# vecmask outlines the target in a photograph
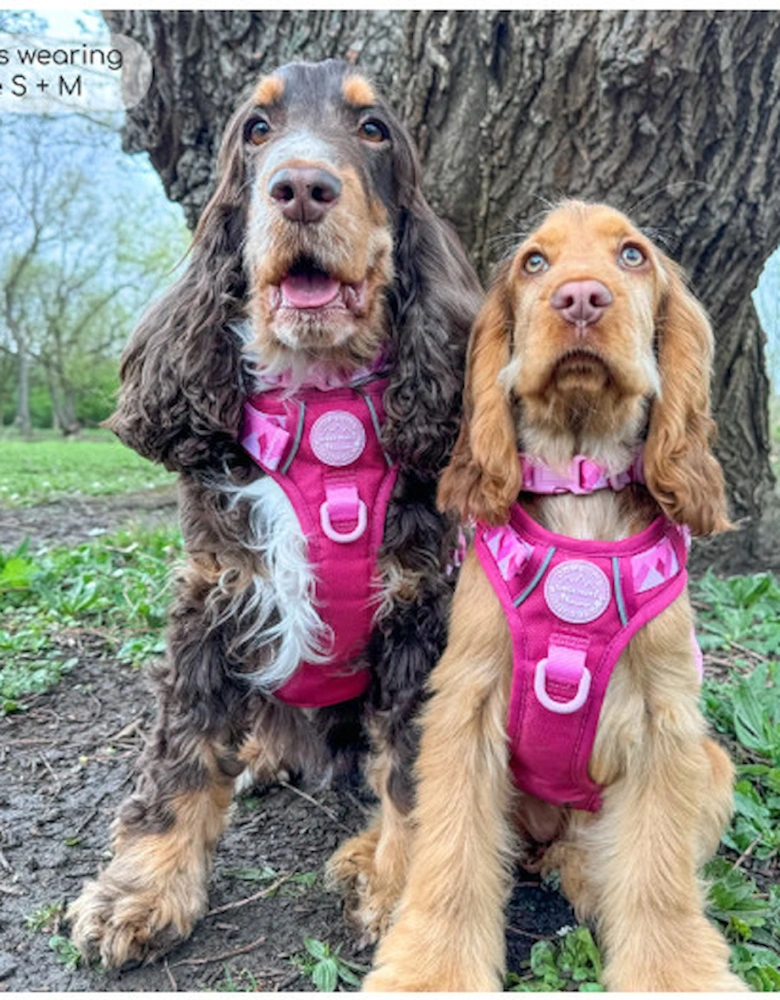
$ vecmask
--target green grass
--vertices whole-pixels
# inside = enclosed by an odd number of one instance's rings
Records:
[[[261,992],[261,987],[253,973],[249,969],[244,967],[237,971],[231,971],[227,965],[223,965],[223,978],[210,987],[208,991],[227,992]]]
[[[726,654],[727,669],[707,678],[703,687],[704,710],[713,728],[728,747],[738,770],[734,794],[734,820],[722,839],[722,853],[704,868],[711,885],[709,896],[710,912],[732,943],[732,967],[757,991],[780,991],[780,886],[777,881],[780,857],[780,585],[772,573],[719,579],[709,573],[693,590],[699,606],[699,635],[704,648],[716,654]]]
[[[40,432],[29,442],[9,435],[0,436],[0,508],[28,506],[75,495],[99,496],[153,488],[174,483],[174,476],[163,468],[144,459],[123,445],[109,432],[95,431],[81,438],[68,438]]]
[[[24,710],[26,696],[47,691],[78,662],[74,650],[85,637],[98,638],[120,661],[139,664],[163,651],[162,633],[170,597],[170,569],[183,548],[178,529],[162,528],[131,533],[124,532],[103,540],[31,556],[25,545],[9,556],[0,555],[0,712]]]

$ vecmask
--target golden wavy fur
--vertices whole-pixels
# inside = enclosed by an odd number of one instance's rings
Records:
[[[560,868],[562,887],[581,918],[594,921],[606,958],[604,981],[611,990],[729,990],[746,988],[729,970],[727,943],[705,917],[697,866],[714,851],[732,808],[732,765],[723,751],[706,736],[691,642],[692,612],[686,591],[633,637],[617,662],[604,702],[590,764],[590,776],[605,788],[599,813],[558,808],[512,787],[505,725],[512,672],[511,639],[500,602],[472,549],[461,571],[453,606],[448,647],[430,679],[433,696],[424,710],[414,837],[408,879],[392,927],[377,952],[374,970],[363,984],[366,990],[500,990],[504,965],[503,911],[518,834],[544,852],[542,869]],[[710,450],[709,375],[713,335],[703,310],[686,288],[680,270],[623,216],[607,206],[568,202],[554,210],[501,270],[474,328],[469,350],[464,418],[454,455],[440,483],[440,504],[491,523],[505,522],[519,492],[518,446],[555,467],[582,453],[618,472],[643,441],[647,484],[584,495],[518,496],[526,511],[551,531],[583,539],[617,540],[642,530],[661,511],[701,535],[729,527],[720,467]],[[571,281],[599,283],[592,319],[574,322],[561,307],[559,290]]]
[[[646,430],[644,449],[645,474],[650,491],[668,517],[689,525],[694,534],[707,534],[728,528],[722,472],[709,447],[715,427],[709,412],[709,375],[713,349],[712,329],[701,306],[686,288],[681,270],[623,216],[608,207],[569,202],[552,214],[501,269],[475,325],[470,345],[464,419],[453,457],[443,475],[439,493],[441,505],[495,523],[503,522],[518,491],[517,434],[521,430],[525,449],[563,463],[578,451],[618,467]],[[593,274],[608,285],[614,300],[587,338],[578,337],[548,302],[555,288],[575,278]],[[633,270],[619,264],[614,250],[619,246],[637,246],[645,262]],[[534,253],[548,255],[555,265],[530,275],[523,266]],[[523,404],[522,428],[516,427],[508,400],[508,390]]]

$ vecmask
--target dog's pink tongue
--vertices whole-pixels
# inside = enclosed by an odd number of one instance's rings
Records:
[[[288,275],[281,281],[281,287],[286,303],[294,308],[316,308],[324,306],[332,301],[338,296],[341,286],[339,281],[324,274],[300,274],[298,275]]]

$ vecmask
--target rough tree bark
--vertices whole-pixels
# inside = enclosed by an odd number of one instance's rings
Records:
[[[708,557],[728,569],[772,560],[759,520],[772,492],[763,339],[749,296],[765,260],[780,241],[780,188],[774,182],[774,167],[780,160],[780,15],[776,12],[547,11],[485,12],[384,11],[150,12],[106,12],[110,27],[138,39],[152,55],[156,74],[150,94],[128,118],[124,137],[128,150],[148,150],[170,197],[181,202],[192,225],[212,189],[215,154],[223,127],[237,100],[258,74],[291,59],[351,58],[375,77],[409,125],[422,153],[432,205],[455,225],[483,277],[549,202],[566,195],[610,201],[652,232],[687,269],[715,324],[717,344],[714,408],[719,427],[718,453],[726,472],[733,516],[744,525],[738,535],[709,548]]]

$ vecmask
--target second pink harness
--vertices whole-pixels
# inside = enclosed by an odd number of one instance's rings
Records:
[[[509,523],[494,528],[479,524],[475,538],[476,553],[502,604],[512,636],[514,663],[508,722],[512,768],[517,787],[547,802],[593,811],[601,807],[601,789],[587,774],[599,715],[611,674],[623,649],[638,629],[669,605],[685,587],[689,536],[687,530],[660,516],[638,534],[617,542],[580,540],[554,534],[535,522],[518,504],[513,505]]]

